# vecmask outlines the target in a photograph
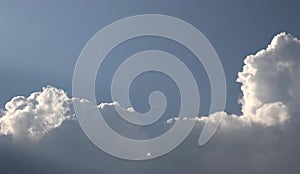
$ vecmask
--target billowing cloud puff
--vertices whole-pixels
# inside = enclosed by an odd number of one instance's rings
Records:
[[[198,121],[204,121],[208,119],[212,122],[216,122],[218,116],[223,118],[221,126],[224,127],[230,127],[234,126],[242,127],[253,124],[258,124],[264,126],[272,126],[284,123],[292,119],[299,106],[300,100],[300,83],[299,79],[300,75],[300,41],[290,34],[282,33],[276,35],[266,49],[261,50],[254,55],[248,55],[244,61],[245,64],[242,71],[238,75],[237,81],[242,84],[241,88],[243,95],[239,102],[242,104],[242,115],[228,115],[224,112],[215,113],[207,117],[198,118]],[[179,119],[175,118],[167,121],[168,124]]]
[[[19,96],[15,97],[5,105],[5,109],[2,111],[0,121],[0,135],[12,135],[14,138],[29,137],[33,139],[38,139],[43,136],[49,132],[53,129],[59,127],[65,120],[69,120],[73,118],[73,113],[71,110],[71,100],[63,90],[49,86],[44,88],[41,92],[36,92],[32,93],[29,97]]]
[[[73,107],[73,103],[76,99],[84,103],[84,102],[88,103],[90,102],[84,99],[73,98],[69,98],[64,90],[55,88],[56,87],[48,86],[43,88],[41,92],[34,92],[28,97],[21,96],[17,96],[11,99],[11,101],[7,102],[4,109],[0,110],[0,135],[12,135],[14,139],[23,139],[28,137],[32,140],[38,140],[52,130],[61,126],[64,121],[75,120],[75,115]],[[118,102],[113,102],[111,103],[101,103],[96,107],[100,110],[105,111],[110,113],[114,113],[114,108],[117,107],[122,110],[128,113],[134,112],[133,108],[121,108]]]
[[[299,79],[300,73],[300,41],[289,34],[281,33],[274,37],[270,45],[264,50],[259,51],[257,54],[248,56],[244,61],[245,65],[242,72],[239,73],[237,81],[242,83],[241,89],[243,93],[243,97],[241,100],[243,114],[249,116],[253,122],[260,122],[267,125],[273,125],[278,122],[282,122],[286,120],[288,116],[289,109],[295,106],[295,104],[300,87]]]

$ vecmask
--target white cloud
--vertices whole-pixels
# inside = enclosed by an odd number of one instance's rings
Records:
[[[29,137],[34,140],[38,139],[57,127],[61,126],[63,121],[72,119],[73,115],[71,109],[71,100],[63,90],[49,86],[44,88],[41,92],[36,92],[32,93],[29,97],[19,96],[15,97],[5,105],[5,109],[2,111],[0,121],[0,135],[11,135],[15,138]]]
[[[300,75],[300,41],[290,34],[282,33],[276,35],[266,49],[261,50],[254,55],[248,55],[244,61],[245,64],[241,73],[239,72],[237,81],[242,84],[241,89],[243,93],[242,99],[239,101],[242,105],[242,115],[228,115],[224,112],[215,113],[207,117],[198,118],[198,121],[204,121],[208,119],[212,122],[216,121],[216,117],[223,117],[221,127],[241,127],[248,126],[252,124],[258,124],[264,126],[272,126],[284,123],[292,119],[293,113],[295,113],[299,106],[300,88],[300,83],[299,79]],[[167,120],[167,123],[171,123],[176,120],[176,118]]]
[[[244,115],[250,117],[251,121],[269,125],[274,125],[286,121],[289,117],[289,108],[294,104],[295,100],[294,100],[300,87],[299,82],[300,70],[299,72],[300,64],[300,41],[289,34],[281,33],[273,38],[270,45],[264,50],[259,51],[257,54],[248,56],[244,61],[245,65],[242,72],[239,73],[237,81],[242,83],[241,89],[243,93],[243,98],[241,99],[242,107],[242,111]]]
[[[126,111],[131,112],[135,112],[134,108],[132,107],[130,107],[126,109]]]
[[[99,109],[103,109],[110,108],[113,106],[119,107],[119,103],[117,102],[113,102],[109,103],[101,103],[97,106]]]
[[[10,101],[5,104],[5,108],[0,110],[0,135],[11,135],[15,139],[20,139],[29,138],[32,140],[38,140],[52,130],[61,126],[64,121],[71,120],[75,120],[75,114],[73,108],[73,102],[77,98],[69,98],[64,90],[55,88],[56,87],[48,86],[43,88],[41,92],[36,92],[32,93],[29,97],[19,96],[14,97]],[[97,106],[100,110],[109,112],[110,113],[114,113],[114,107],[118,107],[120,109],[129,113],[135,112],[133,108],[129,108],[125,109],[120,107],[118,102],[112,102],[110,103],[101,103]],[[77,99],[81,102],[90,102],[84,99]]]

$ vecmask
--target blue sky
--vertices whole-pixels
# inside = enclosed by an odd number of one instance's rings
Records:
[[[148,1],[132,0],[128,1],[104,0],[82,0],[46,1],[30,0],[26,1],[16,0],[1,0],[0,8],[0,108],[4,108],[5,104],[16,96],[29,96],[32,92],[41,91],[42,87],[49,85],[62,89],[71,97],[73,72],[79,55],[84,46],[92,36],[105,26],[122,18],[140,14],[162,14],[176,17],[190,23],[203,33],[211,43],[220,57],[226,77],[227,91],[226,115],[235,114],[241,116],[247,115],[244,111],[251,108],[245,105],[238,104],[237,100],[244,96],[244,100],[250,100],[245,91],[242,93],[241,86],[253,85],[245,82],[237,83],[238,73],[243,71],[244,59],[249,55],[260,57],[257,52],[268,47],[274,36],[282,32],[291,33],[296,39],[300,37],[299,9],[300,3],[296,1],[271,0],[237,1],[232,0],[224,1],[220,0],[202,1],[156,0]],[[6,163],[5,167],[0,165],[0,170],[16,173],[22,170],[29,173],[66,173],[74,172],[107,173],[130,173],[134,172],[151,173],[152,169],[157,172],[168,173],[182,173],[187,171],[191,173],[199,173],[199,169],[206,173],[218,173],[222,171],[230,172],[237,171],[248,173],[282,172],[295,173],[300,170],[297,166],[299,141],[295,136],[299,129],[296,122],[288,126],[278,126],[280,121],[267,118],[259,119],[254,115],[251,119],[255,120],[252,124],[258,124],[241,130],[237,128],[220,131],[211,143],[199,149],[196,142],[200,132],[198,128],[187,141],[174,152],[155,161],[139,162],[122,161],[106,154],[95,147],[85,136],[76,122],[67,122],[37,143],[18,141],[14,141],[12,137],[0,136],[0,162]],[[210,89],[207,76],[201,64],[195,61],[194,55],[181,45],[166,39],[155,37],[141,37],[126,41],[113,50],[98,73],[96,84],[97,103],[111,102],[110,89],[111,79],[114,71],[126,57],[143,50],[156,49],[167,51],[177,56],[187,64],[197,79],[202,102],[200,114],[207,115],[210,103]],[[280,117],[285,118],[285,109],[278,109],[277,101],[288,107],[289,115],[299,115],[299,110],[293,109],[297,104],[297,100],[285,93],[284,87],[295,93],[299,84],[295,82],[289,86],[290,80],[299,78],[299,74],[285,78],[285,74],[276,75],[268,77],[262,76],[273,71],[263,64],[268,64],[272,67],[272,62],[267,62],[258,63],[249,58],[248,66],[266,69],[266,73],[258,71],[261,75],[254,80],[260,81],[256,85],[261,85],[261,91],[251,91],[261,99],[262,103],[276,103],[273,107],[260,115],[280,113]],[[172,118],[178,111],[178,91],[173,81],[161,74],[151,72],[138,77],[132,85],[131,100],[136,110],[144,112],[149,109],[148,96],[152,91],[158,89],[164,92],[169,99],[168,118]],[[275,50],[275,55],[295,58],[296,63],[298,53],[291,44],[278,41],[278,54]],[[238,165],[222,164],[222,160],[233,160]],[[121,134],[123,128],[128,126],[116,124],[111,119],[111,126],[120,126]],[[30,167],[30,162],[41,164],[40,168]],[[273,57],[267,50],[261,57]],[[161,133],[154,126],[147,131],[154,130],[154,134]],[[245,71],[239,78],[248,78]],[[232,125],[226,120],[224,126]],[[290,36],[281,36],[290,41]],[[287,145],[283,147],[284,141],[288,141]],[[214,167],[210,160],[215,160]],[[258,145],[251,143],[261,141]],[[284,45],[282,52],[280,44]],[[126,135],[132,132],[122,132]],[[13,155],[7,154],[9,150]],[[245,159],[244,164],[240,159]]]
[[[186,21],[198,28],[210,41],[215,48],[223,64],[226,75],[228,87],[228,99],[227,112],[238,113],[240,109],[236,101],[241,92],[239,84],[235,82],[237,72],[241,70],[244,58],[249,54],[253,54],[268,43],[276,33],[284,31],[299,35],[300,27],[297,22],[297,3],[282,1],[246,1],[242,2],[234,1],[192,1],[188,2],[172,1],[154,1],[148,2],[132,1],[128,2],[108,1],[27,1],[2,1],[0,15],[2,25],[0,46],[1,50],[1,74],[6,74],[1,76],[2,83],[1,88],[2,93],[0,102],[2,106],[14,96],[28,94],[46,85],[52,85],[62,88],[71,93],[71,83],[73,70],[78,56],[85,43],[99,30],[110,23],[119,19],[133,15],[148,13],[158,13],[173,16]]]

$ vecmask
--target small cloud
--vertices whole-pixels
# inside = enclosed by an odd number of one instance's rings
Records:
[[[115,102],[107,103],[100,103],[97,107],[100,109],[110,108],[111,106],[115,106],[119,107],[120,106],[118,102],[114,101]]]
[[[146,155],[147,157],[151,157],[152,156],[150,152],[149,151]]]
[[[135,112],[134,108],[132,107],[130,107],[126,109],[126,111],[131,112]]]

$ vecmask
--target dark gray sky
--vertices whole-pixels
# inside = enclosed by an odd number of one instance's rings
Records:
[[[299,38],[300,34],[299,12],[300,2],[296,1],[273,0],[257,1],[212,0],[202,1],[157,0],[147,1],[134,0],[126,1],[105,0],[101,1],[67,0],[40,1],[36,0],[19,1],[13,0],[1,0],[0,8],[0,109],[14,96],[23,95],[27,96],[34,91],[40,91],[43,86],[50,85],[64,89],[71,98],[72,88],[72,76],[76,61],[82,49],[88,40],[103,27],[119,19],[133,15],[151,13],[163,14],[173,16],[192,24],[206,36],[214,47],[220,58],[224,68],[227,82],[227,101],[225,111],[229,113],[241,114],[241,106],[236,102],[241,95],[241,84],[236,82],[238,72],[242,70],[245,57],[266,47],[275,35],[281,32],[290,33]],[[255,129],[247,129],[240,131],[233,130],[217,133],[210,143],[202,148],[197,147],[197,140],[199,132],[198,126],[191,136],[177,149],[165,156],[158,159],[147,161],[124,161],[108,155],[96,148],[85,136],[77,122],[66,122],[59,128],[53,131],[38,143],[14,141],[10,136],[0,136],[0,173],[141,173],[231,173],[235,172],[244,173],[299,173],[300,169],[297,163],[299,159],[299,138],[295,138],[297,131],[297,125],[293,124],[286,128],[273,127],[267,130],[259,126]],[[157,49],[166,50],[185,59],[185,63],[189,64],[201,87],[200,93],[202,97],[201,114],[207,114],[210,100],[210,94],[207,76],[201,64],[194,63],[193,56],[184,48],[178,44],[165,39],[152,37],[144,37],[134,39],[122,44],[108,58],[103,69],[98,73],[96,91],[98,102],[110,102],[109,86],[113,71],[121,62],[123,58],[139,51],[149,49]],[[137,110],[144,111],[148,109],[146,96],[154,89],[160,89],[165,92],[172,102],[168,112],[173,114],[178,106],[176,88],[168,88],[174,83],[165,77],[152,73],[138,79],[132,86],[132,101]],[[268,137],[268,141],[264,141],[259,145],[249,147],[254,141],[259,141]]]

